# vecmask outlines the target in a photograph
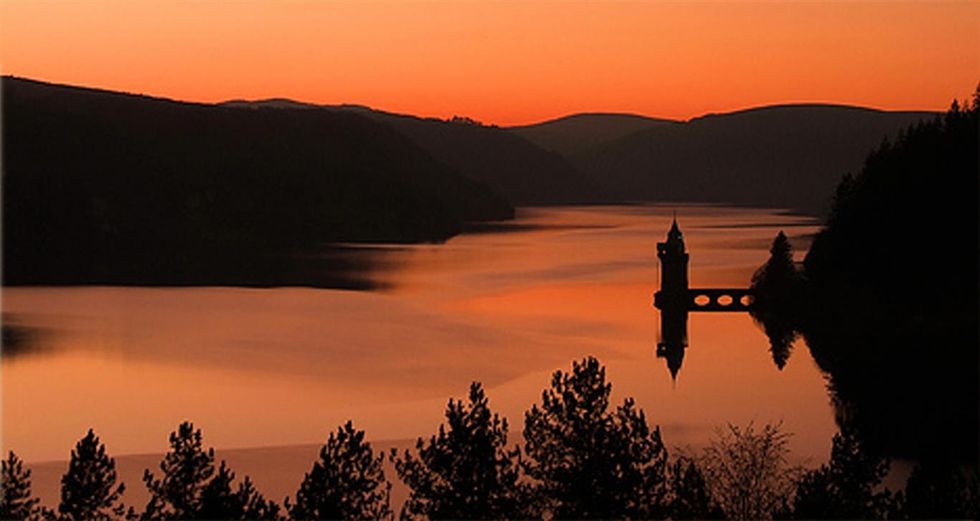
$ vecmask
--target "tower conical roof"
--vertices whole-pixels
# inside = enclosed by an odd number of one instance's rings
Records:
[[[682,239],[683,235],[679,228],[675,217],[673,220],[671,227],[668,233],[668,240],[678,239]]]

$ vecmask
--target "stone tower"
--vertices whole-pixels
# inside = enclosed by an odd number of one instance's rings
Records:
[[[686,308],[689,294],[688,271],[689,254],[685,250],[683,235],[679,228],[675,218],[669,231],[666,242],[657,242],[657,253],[661,266],[661,274],[660,289],[655,295],[655,305],[662,310],[666,306],[674,306]]]

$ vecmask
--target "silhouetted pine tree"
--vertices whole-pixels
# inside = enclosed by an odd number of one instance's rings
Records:
[[[669,517],[673,520],[713,519],[724,519],[724,512],[713,502],[702,473],[693,459],[682,457],[675,462],[671,473],[671,497],[669,505]]]
[[[797,310],[800,302],[801,278],[794,263],[791,243],[781,230],[773,241],[768,261],[753,275],[751,287],[754,298],[753,306],[751,314],[755,320],[761,323],[770,341],[770,350],[775,364],[780,370],[784,367],[789,357],[792,343],[797,336],[796,323]]]
[[[445,519],[501,519],[524,517],[524,487],[520,486],[519,450],[507,450],[507,422],[491,412],[483,388],[475,381],[470,388],[468,403],[450,399],[446,411],[448,429],[442,424],[438,433],[426,442],[419,438],[416,445],[417,457],[406,450],[399,459],[393,449],[392,455],[399,477],[411,488],[411,493],[402,511],[402,518]]]
[[[223,460],[215,473],[213,448],[204,449],[201,431],[188,422],[184,422],[170,436],[170,449],[159,466],[164,476],[158,480],[148,469],[144,474],[144,480],[151,497],[141,518],[147,520],[178,519],[211,519],[234,520],[251,519],[269,520],[279,519],[279,506],[258,493],[247,476],[235,491],[232,486],[235,476]]]
[[[78,442],[72,451],[68,470],[61,479],[61,500],[58,507],[59,518],[64,520],[81,521],[106,520],[121,517],[125,511],[123,505],[117,503],[125,488],[123,484],[116,484],[117,478],[114,460],[106,454],[105,447],[90,428],[87,435]]]
[[[223,460],[219,466],[217,472],[201,491],[199,510],[196,515],[196,519],[209,520],[275,520],[279,518],[279,506],[270,501],[266,501],[255,489],[251,481],[248,477],[239,485],[237,490],[233,490],[232,485],[236,476],[227,466]]]
[[[195,517],[201,508],[201,495],[214,473],[214,452],[212,447],[204,451],[201,430],[195,430],[192,423],[184,422],[179,425],[178,430],[169,434],[170,448],[159,465],[163,476],[158,480],[149,469],[145,470],[143,480],[151,496],[143,515],[143,519],[190,519]]]
[[[232,485],[235,475],[227,466],[223,460],[217,471],[207,484],[201,489],[200,502],[198,513],[201,519],[240,519],[244,509],[239,497],[232,489]]]
[[[862,448],[855,434],[849,430],[843,429],[833,437],[832,455],[829,462],[817,469],[806,472],[797,485],[793,516],[798,519],[862,519],[885,518],[891,495],[887,490],[878,491],[881,481],[888,472],[889,461],[869,455]]]
[[[595,358],[590,357],[579,363],[573,363],[572,373],[557,372],[553,375],[551,387],[543,392],[541,406],[535,405],[525,415],[524,431],[526,459],[523,463],[524,470],[534,482],[534,494],[546,503],[541,506],[555,518],[654,518],[666,515],[666,452],[660,436],[659,428],[649,429],[643,412],[636,409],[631,398],[613,411],[608,411],[611,386],[605,379],[605,370]]]
[[[291,504],[287,497],[285,506],[291,518],[297,520],[337,519],[391,519],[390,498],[391,484],[386,481],[382,466],[385,454],[375,455],[370,444],[364,441],[364,432],[355,429],[350,421],[330,435],[326,444],[321,449],[319,459],[305,476],[296,494],[295,503]]]
[[[23,520],[32,519],[38,516],[39,512],[38,503],[39,499],[31,497],[31,471],[23,466],[23,462],[16,456],[14,452],[10,450],[7,459],[0,461],[0,519]]]
[[[918,464],[908,479],[904,493],[898,493],[898,505],[899,517],[907,519],[980,519],[980,484],[977,467],[973,465],[953,466],[944,461],[937,464]]]
[[[275,521],[282,519],[280,506],[272,500],[267,500],[260,494],[256,490],[250,478],[247,475],[244,480],[239,486],[237,493],[241,500],[243,507],[243,514],[241,519],[248,520]]]

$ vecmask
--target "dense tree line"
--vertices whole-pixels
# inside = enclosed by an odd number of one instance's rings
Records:
[[[894,494],[880,485],[890,463],[864,451],[858,438],[845,429],[834,438],[831,461],[817,469],[805,470],[788,464],[787,434],[776,424],[761,428],[728,426],[699,454],[677,454],[671,461],[658,427],[651,428],[631,398],[612,408],[610,401],[611,386],[598,359],[588,358],[573,365],[570,372],[556,371],[540,402],[526,412],[522,445],[508,442],[508,423],[492,411],[481,384],[472,384],[467,400],[450,400],[439,432],[427,439],[419,438],[414,450],[375,452],[363,433],[348,422],[330,436],[293,498],[285,498],[284,508],[260,495],[248,477],[239,481],[223,460],[216,465],[213,448],[205,448],[201,431],[185,421],[170,436],[170,448],[159,464],[160,476],[146,469],[143,480],[151,498],[141,511],[122,506],[123,484],[118,482],[114,461],[92,430],[76,446],[62,481],[61,499],[56,509],[43,508],[30,494],[30,472],[12,451],[2,463],[0,518],[41,520],[122,519],[140,521],[191,519],[230,519],[235,520],[394,519],[390,500],[391,485],[382,466],[387,457],[410,492],[399,518],[406,519],[805,519],[973,517],[977,514],[976,471],[937,477],[917,468],[904,491]]]
[[[941,118],[912,127],[894,142],[887,142],[869,156],[862,171],[839,184],[829,222],[817,236],[803,264],[807,287],[801,328],[816,361],[831,377],[832,390],[841,412],[850,418],[865,443],[878,454],[935,461],[947,467],[978,462],[978,381],[980,366],[978,355],[978,269],[978,189],[980,146],[980,89],[970,103],[957,103]]]
[[[954,102],[947,114],[908,128],[892,141],[885,141],[869,155],[861,171],[844,177],[837,189],[827,224],[817,235],[801,267],[794,264],[788,241],[782,233],[774,240],[771,257],[752,280],[756,299],[753,315],[769,335],[776,365],[785,365],[793,339],[801,332],[818,366],[829,375],[829,387],[841,426],[846,422],[867,449],[877,455],[920,460],[935,468],[928,475],[957,475],[962,465],[976,469],[978,453],[978,379],[980,372],[978,321],[978,221],[980,88],[970,102]]]

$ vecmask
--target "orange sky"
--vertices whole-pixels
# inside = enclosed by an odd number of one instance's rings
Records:
[[[849,103],[892,109],[946,109],[952,97],[967,97],[980,81],[980,2],[766,2],[423,2],[229,1],[197,2],[1,0],[0,5],[0,67],[5,74],[197,101],[218,101],[231,98],[285,97],[321,103],[358,103],[393,111],[442,117],[458,114],[497,124],[527,123],[580,111],[622,111],[677,118],[771,103],[809,101]]]

